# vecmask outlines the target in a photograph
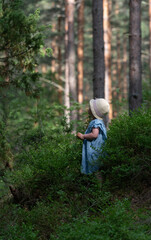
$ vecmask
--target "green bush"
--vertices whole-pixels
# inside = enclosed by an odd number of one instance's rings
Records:
[[[25,195],[28,195],[32,197],[34,191],[37,190],[43,193],[49,192],[50,189],[55,189],[54,185],[55,186],[60,188],[59,189],[63,188],[63,184],[66,182],[70,187],[70,183],[75,181],[77,176],[80,175],[81,148],[80,141],[75,141],[76,137],[70,134],[56,136],[52,134],[50,139],[45,138],[40,144],[36,144],[28,150],[28,149],[19,154],[14,172],[9,173],[10,182],[14,185],[19,189],[22,189]]]
[[[17,205],[11,204],[9,201],[8,205],[6,202],[1,202],[0,219],[0,240],[8,239],[9,240],[37,240],[38,238],[38,230],[34,229],[34,225],[31,221],[27,221],[27,218],[24,213],[27,215],[27,210],[23,209],[22,209]]]
[[[110,193],[101,193],[97,180],[94,175],[88,176],[82,175],[80,171],[82,142],[78,140],[75,136],[71,134],[57,135],[52,133],[48,133],[49,138],[44,137],[40,144],[33,145],[28,149],[19,154],[16,160],[16,164],[13,171],[7,173],[6,178],[16,190],[18,199],[14,199],[20,207],[15,209],[17,218],[15,225],[16,227],[24,222],[26,226],[34,226],[33,231],[38,231],[42,239],[48,239],[50,233],[55,232],[56,228],[62,222],[69,222],[74,218],[86,212],[96,213],[98,208],[102,207],[106,204],[110,197]],[[12,221],[7,215],[6,220],[1,220],[10,225]]]
[[[63,240],[101,240],[147,240],[151,239],[150,230],[149,232],[150,225],[145,224],[140,222],[137,214],[132,211],[129,206],[127,201],[118,201],[113,205],[100,212],[101,213],[101,217],[93,219],[86,216],[76,219],[73,223],[64,224],[59,228],[55,235],[51,236],[49,240],[56,240],[54,239]]]
[[[82,150],[82,142],[78,140],[74,135],[70,134],[59,134],[57,135],[52,133],[51,135],[49,132],[50,138],[44,137],[40,144],[30,147],[30,149],[22,152],[16,160],[16,165],[13,171],[7,173],[6,177],[13,187],[17,190],[19,199],[18,198],[18,203],[26,203],[30,205],[34,205],[37,200],[42,198],[46,199],[50,202],[58,201],[62,202],[70,203],[70,206],[74,206],[73,211],[77,214],[80,210],[79,206],[82,201],[85,209],[90,205],[97,200],[100,201],[100,198],[98,198],[98,193],[100,192],[100,188],[94,175],[88,176],[81,174],[80,170]]]
[[[37,238],[38,232],[33,230],[33,227],[29,225],[27,225],[23,223],[24,224],[18,225],[18,224],[11,226],[10,225],[6,232],[3,233],[1,237],[0,235],[0,240],[8,239],[9,240],[37,240]]]
[[[104,151],[106,152],[106,156],[103,161],[103,168],[106,179],[110,184],[113,188],[132,185],[137,185],[142,182],[149,183],[151,175],[151,163],[150,159],[151,153],[151,109],[147,111],[141,109],[140,111],[134,112],[130,117],[126,114],[120,116],[116,119],[112,121],[108,133],[108,137]]]

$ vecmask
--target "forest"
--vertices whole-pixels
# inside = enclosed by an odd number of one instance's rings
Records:
[[[50,0],[0,0],[0,240],[144,240],[151,240],[151,0]],[[95,174],[81,174],[82,147],[83,143],[76,136],[77,132],[84,133],[91,119],[88,113],[90,99],[106,98],[110,108],[109,114],[103,118],[107,131],[107,139],[101,150],[103,154],[99,156],[100,169],[102,180],[101,187]]]

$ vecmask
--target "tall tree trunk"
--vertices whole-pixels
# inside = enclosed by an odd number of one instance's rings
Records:
[[[77,100],[77,84],[75,74],[75,50],[74,33],[74,18],[75,4],[75,0],[68,0],[68,55],[69,71],[69,75],[70,93],[70,99],[72,102],[76,102]],[[76,120],[77,118],[77,114],[76,110],[73,110],[71,113],[71,118],[72,120]],[[74,124],[74,128],[75,130],[75,126]]]
[[[127,37],[125,37],[123,41],[123,97],[126,101],[127,103],[128,97],[128,86],[127,71]]]
[[[93,84],[93,96],[97,98],[104,98],[104,79],[105,73],[104,54],[104,49],[103,30],[103,0],[93,0],[92,2],[92,6],[93,26],[93,49],[94,65]]]
[[[151,0],[149,0],[149,64],[150,76],[151,74]]]
[[[68,0],[65,0],[65,88],[64,103],[66,108],[65,113],[67,124],[71,123],[70,122],[70,115],[69,117],[70,113],[69,111],[70,105],[70,98],[69,96],[70,92],[69,88],[70,90],[69,83],[69,71],[68,54]]]
[[[58,41],[58,71],[57,78],[59,82],[59,85],[62,86],[61,73],[62,75],[62,60],[61,45],[61,41],[62,43],[61,36],[61,28],[62,18],[60,15],[58,18],[58,34],[59,32]],[[58,95],[59,103],[62,104],[62,91],[60,88],[58,91]]]
[[[78,101],[81,105],[83,102],[83,64],[84,48],[84,0],[81,0],[80,5],[78,7],[78,43],[77,50],[78,62],[77,66],[78,74]]]
[[[104,32],[104,48],[105,66],[105,99],[109,102],[110,106],[109,119],[112,119],[113,115],[112,110],[112,90],[111,73],[111,29],[109,13],[109,1],[107,0],[103,0],[103,6],[104,12],[103,16]]]
[[[51,69],[52,73],[56,73],[57,71],[57,63],[56,61],[58,53],[56,52],[58,52],[57,41],[57,36],[55,35],[52,40],[51,47],[53,51],[53,58],[51,62]],[[52,32],[55,34],[57,26],[56,27],[56,22],[53,22],[52,25]]]
[[[129,110],[132,111],[140,107],[142,102],[142,87],[141,68],[141,1],[135,0],[130,0],[130,31],[129,38],[130,52],[129,61],[130,59],[130,63],[129,70],[130,68],[129,75]]]
[[[75,4],[75,0],[68,0],[68,51],[69,69],[69,77],[70,89],[71,99],[74,101],[78,100],[77,99],[76,79],[75,76],[75,51],[74,34],[74,14]]]
[[[121,44],[120,33],[120,29],[117,29],[116,43],[117,45],[117,74],[118,84],[118,88],[119,90],[117,95],[118,95],[119,104],[122,100],[122,88],[121,73],[121,67],[122,69],[121,62]],[[116,2],[115,9],[115,13],[117,21],[119,21],[119,4],[120,3]],[[119,105],[118,107],[118,112],[119,110]]]
[[[122,100],[122,89],[121,74],[121,67],[122,69],[121,64],[121,45],[120,36],[118,32],[116,40],[117,42],[117,73],[118,83],[118,87],[119,91],[118,94],[119,104]]]
[[[113,117],[116,118],[117,116],[117,108],[118,110],[117,103],[117,98],[118,100],[117,91],[117,66],[116,62],[114,63],[112,63],[112,78],[113,92],[113,103],[114,101],[113,108]]]

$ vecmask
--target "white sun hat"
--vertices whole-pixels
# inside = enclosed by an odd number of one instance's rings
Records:
[[[108,114],[109,110],[109,104],[105,99],[101,98],[96,98],[98,99],[91,99],[89,103],[90,104],[90,108],[92,113],[95,118],[100,119],[102,120],[103,116],[106,116],[104,115]]]

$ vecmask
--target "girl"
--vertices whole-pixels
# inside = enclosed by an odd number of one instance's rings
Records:
[[[85,174],[90,174],[99,170],[100,166],[100,161],[98,160],[101,153],[101,148],[107,138],[106,130],[105,126],[103,122],[103,118],[109,111],[109,105],[108,103],[105,99],[101,98],[97,98],[99,99],[94,99],[90,100],[89,114],[92,115],[93,119],[89,124],[89,125],[85,133],[86,134],[83,134],[79,132],[77,133],[77,137],[83,141],[82,157],[81,172]]]

